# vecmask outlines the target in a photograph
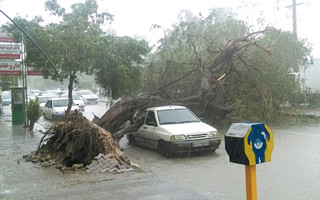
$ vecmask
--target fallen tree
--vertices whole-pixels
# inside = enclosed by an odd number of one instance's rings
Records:
[[[239,51],[252,45],[259,47],[255,42],[255,37],[265,32],[263,31],[258,31],[236,39],[230,40],[223,49],[218,52],[214,52],[217,54],[207,65],[195,65],[198,67],[189,71],[188,71],[179,77],[177,77],[169,83],[163,85],[159,85],[156,91],[140,94],[136,96],[130,96],[123,99],[118,102],[107,111],[97,122],[98,125],[111,132],[114,138],[119,139],[128,132],[136,131],[140,126],[142,124],[135,124],[133,118],[135,113],[149,107],[167,105],[183,105],[188,107],[199,116],[204,118],[210,124],[218,118],[223,119],[231,112],[233,108],[231,104],[227,104],[231,102],[224,85],[224,76],[228,75],[234,71],[233,59]],[[194,73],[200,73],[202,74],[197,82],[200,87],[188,96],[178,95],[170,93],[171,87],[175,87],[175,84]],[[130,126],[123,127],[123,123],[130,121]],[[223,76],[217,77],[216,74],[224,74]],[[162,74],[166,74],[165,70]],[[227,81],[228,77],[225,78]]]
[[[300,90],[299,83],[289,74],[294,71],[299,71],[304,57],[308,55],[309,51],[305,42],[297,39],[292,33],[279,30],[271,27],[260,31],[250,32],[245,22],[236,19],[233,14],[225,10],[213,9],[207,18],[194,16],[186,11],[180,15],[180,22],[174,25],[172,30],[165,31],[165,37],[159,41],[159,46],[155,53],[149,56],[143,69],[144,73],[143,80],[145,85],[140,90],[143,94],[124,98],[108,110],[102,117],[98,125],[111,132],[114,138],[120,139],[126,132],[135,131],[140,126],[133,121],[134,113],[147,107],[174,104],[183,105],[189,108],[207,123],[216,127],[221,126],[225,128],[235,121],[264,121],[270,123],[274,122],[281,114],[281,105],[293,100],[296,92]],[[125,94],[131,94],[135,92],[127,90],[121,90]],[[124,126],[123,125],[126,121],[131,121]],[[137,81],[143,78],[137,76]]]
[[[130,164],[129,160],[119,148],[118,144],[109,132],[93,123],[84,117],[73,112],[65,121],[55,122],[44,134],[39,144],[38,149],[35,155],[35,158],[41,159],[49,157],[54,159],[66,166],[70,167],[76,164],[81,164],[84,166],[90,165],[93,159],[100,154],[104,155],[108,155],[113,158],[121,165]]]

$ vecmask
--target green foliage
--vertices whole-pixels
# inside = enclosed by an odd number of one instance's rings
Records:
[[[243,52],[242,56],[249,64],[244,66],[241,62],[236,62],[238,71],[237,75],[241,77],[241,81],[236,85],[231,85],[230,89],[232,90],[233,99],[235,99],[233,116],[237,120],[253,120],[273,122],[279,118],[281,114],[281,105],[288,103],[292,103],[297,100],[297,92],[299,89],[299,82],[295,78],[290,75],[290,72],[297,71],[303,59],[309,52],[302,41],[296,40],[293,34],[274,29],[269,29],[258,41],[267,51],[262,49],[250,48],[248,52]]]
[[[111,88],[112,94],[112,98],[116,99],[124,95],[134,94],[141,86],[143,81],[142,77],[143,73],[142,65],[144,61],[144,57],[149,53],[149,49],[148,44],[144,41],[140,41],[133,39],[129,37],[118,37],[110,35],[108,36],[101,37],[101,41],[97,48],[96,52],[98,57],[100,58],[95,67],[95,71],[94,71],[97,83],[104,88],[107,89]]]
[[[168,35],[160,40],[160,45],[157,51],[150,59],[150,65],[147,73],[149,78],[147,87],[153,85],[158,88],[149,88],[152,90],[159,89],[159,87],[167,84],[173,81],[178,77],[183,76],[190,71],[195,70],[194,72],[185,77],[175,84],[169,89],[175,94],[179,93],[188,96],[194,93],[199,88],[200,80],[203,74],[202,68],[209,63],[215,55],[213,55],[213,52],[217,52],[223,48],[229,40],[244,35],[247,31],[247,29],[243,22],[235,19],[233,14],[229,10],[219,9],[214,9],[206,18],[194,16],[191,12],[185,11],[180,14],[180,21],[177,25],[173,26],[173,30],[167,30],[166,35]]]
[[[262,121],[271,122],[279,118],[281,105],[293,100],[296,93],[300,91],[298,81],[289,74],[293,72],[297,72],[301,66],[304,57],[308,55],[310,51],[308,44],[304,41],[296,39],[293,34],[272,28],[248,38],[236,44],[244,47],[234,52],[230,51],[222,60],[215,60],[223,49],[230,45],[230,42],[251,34],[245,22],[238,20],[229,10],[219,9],[213,9],[207,18],[194,16],[189,12],[181,13],[180,22],[174,26],[172,30],[166,31],[166,36],[160,40],[160,47],[150,59],[150,64],[146,72],[148,79],[144,87],[150,91],[159,90],[165,92],[167,96],[174,98],[180,98],[192,96],[199,94],[203,77],[211,77],[210,87],[214,92],[214,96],[209,99],[202,99],[208,107],[218,107],[231,108],[232,112],[227,115],[232,121]],[[204,70],[206,66],[213,64],[213,70],[209,72]],[[221,81],[218,77],[224,77]]]
[[[30,100],[27,106],[27,117],[30,123],[29,130],[33,130],[34,125],[35,121],[36,123],[42,115],[42,112],[39,104],[38,101],[34,100]]]
[[[108,21],[112,21],[112,15],[107,12],[98,12],[98,6],[96,0],[86,0],[85,3],[81,3],[73,4],[71,13],[66,13],[64,9],[58,4],[56,0],[47,0],[45,4],[47,9],[53,14],[62,17],[62,20],[58,23],[49,24],[44,27],[40,26],[41,18],[37,17],[30,22],[20,18],[16,18],[15,20],[31,36],[46,53],[55,65],[59,72],[60,77],[60,81],[68,79],[70,84],[68,86],[70,95],[71,94],[74,82],[77,81],[77,75],[84,73],[92,73],[92,68],[99,59],[96,55],[95,49],[103,32],[99,26]],[[30,40],[25,40],[26,42],[27,55],[26,60],[27,65],[33,67],[37,70],[41,70],[46,78],[50,77],[55,80],[58,80],[58,77],[51,65]],[[12,25],[8,28],[11,32],[18,33],[17,28]],[[69,103],[68,110],[70,110],[73,99],[69,99]],[[15,36],[19,39],[18,35]]]
[[[82,82],[78,79],[79,75],[85,73],[89,75],[95,74],[97,82],[104,88],[111,88],[115,98],[119,97],[122,95],[134,93],[142,84],[142,65],[144,58],[149,52],[148,44],[144,41],[138,41],[128,37],[107,36],[102,30],[100,26],[107,22],[112,22],[114,16],[109,13],[98,11],[98,5],[96,0],[87,0],[83,3],[76,3],[71,6],[72,10],[69,14],[65,9],[60,6],[56,0],[47,0],[45,3],[46,8],[52,14],[62,18],[61,22],[49,24],[44,27],[40,25],[42,19],[37,17],[31,21],[15,17],[15,21],[40,45],[58,69],[60,78],[55,74],[53,69],[50,64],[31,41],[26,40],[27,57],[26,62],[28,66],[31,66],[38,70],[41,70],[45,78],[50,78],[61,81],[65,80],[69,80],[69,93],[75,82]],[[17,28],[12,25],[8,25],[7,31],[15,33],[16,38],[21,41],[21,34]]]

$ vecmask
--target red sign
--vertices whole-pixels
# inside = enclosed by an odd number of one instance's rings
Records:
[[[31,67],[28,67],[27,74],[33,76],[42,76],[43,75],[42,71],[40,71],[36,70]]]
[[[32,71],[28,70],[28,75],[35,76],[42,76],[43,74],[41,71],[37,71],[33,70]]]
[[[0,75],[21,75],[21,66],[20,62],[0,62]]]
[[[0,59],[20,59],[21,45],[17,43],[13,44],[0,44]]]
[[[15,42],[13,37],[1,37],[0,35],[0,42],[14,43]]]

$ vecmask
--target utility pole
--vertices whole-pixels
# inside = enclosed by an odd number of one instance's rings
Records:
[[[293,11],[293,15],[292,17],[293,21],[293,32],[296,38],[297,38],[297,25],[296,10],[296,0],[293,0],[293,5],[292,3]]]
[[[298,3],[297,5],[296,0],[292,0],[292,5],[286,6],[287,8],[291,8],[292,6],[292,12],[293,28],[293,33],[297,39],[297,17],[296,8],[297,6],[302,4],[303,3]]]

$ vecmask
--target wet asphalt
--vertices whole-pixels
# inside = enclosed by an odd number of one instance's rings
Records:
[[[20,200],[53,199],[106,199],[110,200],[127,199],[148,199],[152,200],[157,199],[182,199],[180,200],[189,199],[209,199],[204,196],[196,192],[191,189],[167,180],[161,178],[150,172],[129,172],[121,174],[91,173],[80,171],[62,172],[54,168],[43,168],[38,163],[26,162],[22,157],[36,150],[43,133],[50,124],[46,120],[40,119],[36,125],[33,132],[29,131],[21,125],[12,125],[10,106],[4,106],[4,112],[0,117],[0,181],[0,199],[5,200]]]
[[[124,199],[151,200],[236,200],[246,199],[245,184],[245,169],[243,165],[231,163],[225,150],[224,139],[218,150],[214,153],[191,156],[184,156],[168,159],[161,157],[158,153],[148,149],[129,145],[125,139],[119,141],[124,152],[132,162],[140,166],[142,172],[131,172],[120,174],[94,173],[86,173],[82,171],[63,172],[54,168],[45,168],[36,163],[25,162],[22,156],[36,150],[43,133],[50,122],[42,119],[37,123],[33,132],[29,132],[23,125],[12,125],[10,107],[5,105],[4,113],[0,117],[0,199],[8,200],[25,199],[35,200],[40,199],[81,199],[97,199],[120,200]],[[274,135],[274,147],[270,162],[257,165],[257,187],[259,200],[299,200],[319,199],[320,193],[320,125],[315,124],[307,126],[296,126],[284,128],[272,128]],[[104,105],[99,103],[98,105],[91,105],[86,107],[86,114],[88,118],[92,118],[92,112],[100,116],[105,112]]]

